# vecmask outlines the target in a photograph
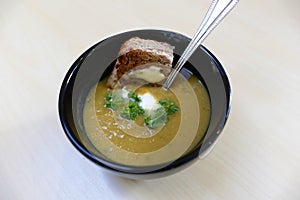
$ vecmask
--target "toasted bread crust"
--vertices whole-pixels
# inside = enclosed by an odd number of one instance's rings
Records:
[[[173,51],[174,47],[166,43],[154,41],[155,40],[146,40],[136,37],[130,39],[123,43],[120,49],[118,58],[117,59],[112,73],[107,82],[107,86],[110,88],[114,88],[114,87],[123,74],[136,67],[148,63],[159,63],[163,65],[171,66],[173,59]]]

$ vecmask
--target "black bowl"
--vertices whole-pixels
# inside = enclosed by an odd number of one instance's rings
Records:
[[[162,166],[137,168],[129,166],[122,166],[104,159],[96,151],[92,144],[87,139],[83,123],[83,109],[85,100],[90,89],[104,76],[112,70],[112,64],[115,60],[119,49],[122,43],[132,37],[138,36],[142,38],[163,41],[175,46],[174,54],[175,56],[174,63],[178,59],[177,55],[181,55],[191,39],[181,34],[169,31],[147,29],[149,30],[137,30],[121,33],[110,37],[99,42],[88,49],[76,60],[67,73],[62,84],[59,96],[59,114],[62,126],[67,136],[73,145],[86,157],[95,163],[108,171],[123,177],[138,179],[143,178],[148,178],[159,177],[171,174],[184,168],[199,158],[207,154],[212,148],[224,127],[228,117],[230,109],[231,97],[231,90],[228,78],[224,69],[216,57],[203,46],[199,47],[190,58],[188,63],[185,67],[199,78],[205,86],[209,94],[211,105],[211,119],[204,139],[195,149],[171,163]]]

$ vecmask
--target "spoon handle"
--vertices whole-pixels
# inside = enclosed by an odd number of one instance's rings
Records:
[[[222,0],[213,0],[207,13],[203,21],[202,22],[193,38],[189,44],[176,64],[174,68],[169,75],[163,85],[164,90],[168,90],[177,75],[185,63],[199,46],[212,31],[225,17],[234,7],[238,2],[240,0],[231,0],[226,3],[226,1]]]

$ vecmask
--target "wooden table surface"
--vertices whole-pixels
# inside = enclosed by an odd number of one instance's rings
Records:
[[[300,33],[300,3],[296,0],[283,1],[279,0],[242,0],[237,6],[203,44],[219,58],[230,76],[233,92],[232,108],[230,118],[221,138],[209,156],[177,174],[164,178],[141,181],[127,180],[108,174],[85,158],[73,147],[65,136],[59,121],[57,104],[59,88],[66,72],[77,57],[90,46],[110,35],[130,29],[152,27],[178,31],[192,37],[211,2],[207,0],[174,1],[166,0],[140,1],[136,0],[102,0],[98,1],[68,0],[39,1],[35,0],[0,0],[0,154],[0,200],[31,199],[70,199],[74,200],[95,199],[270,199],[300,199]]]

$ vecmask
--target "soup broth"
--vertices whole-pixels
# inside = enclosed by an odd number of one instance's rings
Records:
[[[205,88],[196,76],[190,75],[187,79],[179,74],[169,91],[165,91],[160,87],[155,87],[144,85],[133,90],[140,95],[145,93],[149,93],[157,99],[169,99],[175,102],[179,106],[179,110],[175,114],[168,116],[168,119],[164,126],[154,129],[148,128],[144,123],[143,117],[139,117],[135,120],[128,120],[120,118],[116,112],[104,106],[104,100],[108,90],[106,86],[106,79],[100,81],[89,93],[84,106],[84,123],[88,139],[101,154],[105,159],[110,160],[116,163],[133,166],[144,166],[155,165],[174,161],[200,144],[205,134],[210,118],[210,103],[209,96]]]

